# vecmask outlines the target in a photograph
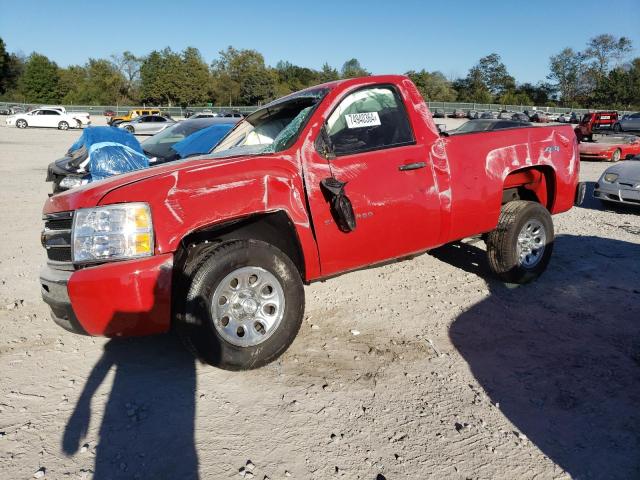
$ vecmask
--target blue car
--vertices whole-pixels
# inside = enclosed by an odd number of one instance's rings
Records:
[[[235,118],[214,118],[205,118],[189,119],[181,122],[160,132],[142,143],[142,149],[153,165],[186,158],[192,156],[207,153],[218,144],[221,139],[235,126],[239,119]]]

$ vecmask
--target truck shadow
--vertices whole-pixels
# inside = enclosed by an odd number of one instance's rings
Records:
[[[96,445],[93,441],[84,448],[95,451],[95,469],[92,479],[146,478],[198,479],[198,461],[194,437],[196,378],[195,360],[172,334],[153,337],[109,340],[105,345],[102,356],[92,369],[73,412],[66,425],[62,441],[62,451],[69,456],[81,450],[88,432],[91,417],[98,418],[91,411],[92,399],[109,373],[113,369],[113,382],[105,404]]]
[[[449,245],[435,251],[433,256],[486,279],[491,295],[460,315],[450,327],[450,338],[471,369],[472,373],[494,403],[515,427],[514,438],[520,432],[554,462],[575,478],[640,478],[640,273],[640,245],[604,238],[561,235],[556,238],[552,260],[547,272],[535,283],[514,288],[491,279],[484,251],[470,244]]]

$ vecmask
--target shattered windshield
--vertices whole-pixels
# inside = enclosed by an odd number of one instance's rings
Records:
[[[322,89],[304,91],[274,102],[251,114],[226,136],[212,152],[217,156],[243,154],[258,154],[279,152],[288,148],[293,144],[315,108],[324,97],[329,89]]]

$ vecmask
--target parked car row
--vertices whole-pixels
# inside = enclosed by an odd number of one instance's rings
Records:
[[[88,112],[67,112],[64,107],[44,107],[34,109],[28,112],[12,114],[5,119],[7,126],[14,126],[21,129],[32,127],[45,127],[56,128],[60,130],[67,130],[71,128],[81,128],[92,123]]]
[[[4,106],[0,107],[0,115],[12,115],[26,112],[26,110],[24,107],[17,105],[13,105],[11,106]]]
[[[635,113],[629,114],[622,116],[618,121],[614,123],[613,127],[613,131],[618,132],[633,131],[640,132],[640,111]]]
[[[479,119],[496,119],[522,121],[540,123],[556,122],[565,123],[579,123],[581,117],[579,113],[573,112],[568,112],[561,114],[545,112],[540,110],[533,110],[531,111],[525,110],[521,112],[506,110],[497,111],[483,110],[485,111],[471,109],[467,110],[455,109],[452,113],[447,113],[442,109],[437,108],[433,110],[433,118],[456,118]]]

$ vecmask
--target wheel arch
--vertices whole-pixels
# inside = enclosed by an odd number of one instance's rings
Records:
[[[552,166],[544,165],[537,165],[523,168],[510,172],[504,180],[503,189],[502,204],[515,200],[525,200],[534,201],[543,205],[547,210],[552,211],[556,194],[556,174]]]
[[[283,210],[254,214],[218,224],[209,225],[198,229],[189,233],[182,238],[179,249],[176,253],[176,266],[181,270],[186,262],[198,256],[213,246],[235,240],[260,240],[275,246],[290,258],[298,270],[302,279],[306,279],[305,258],[300,239],[293,222],[287,213]]]

